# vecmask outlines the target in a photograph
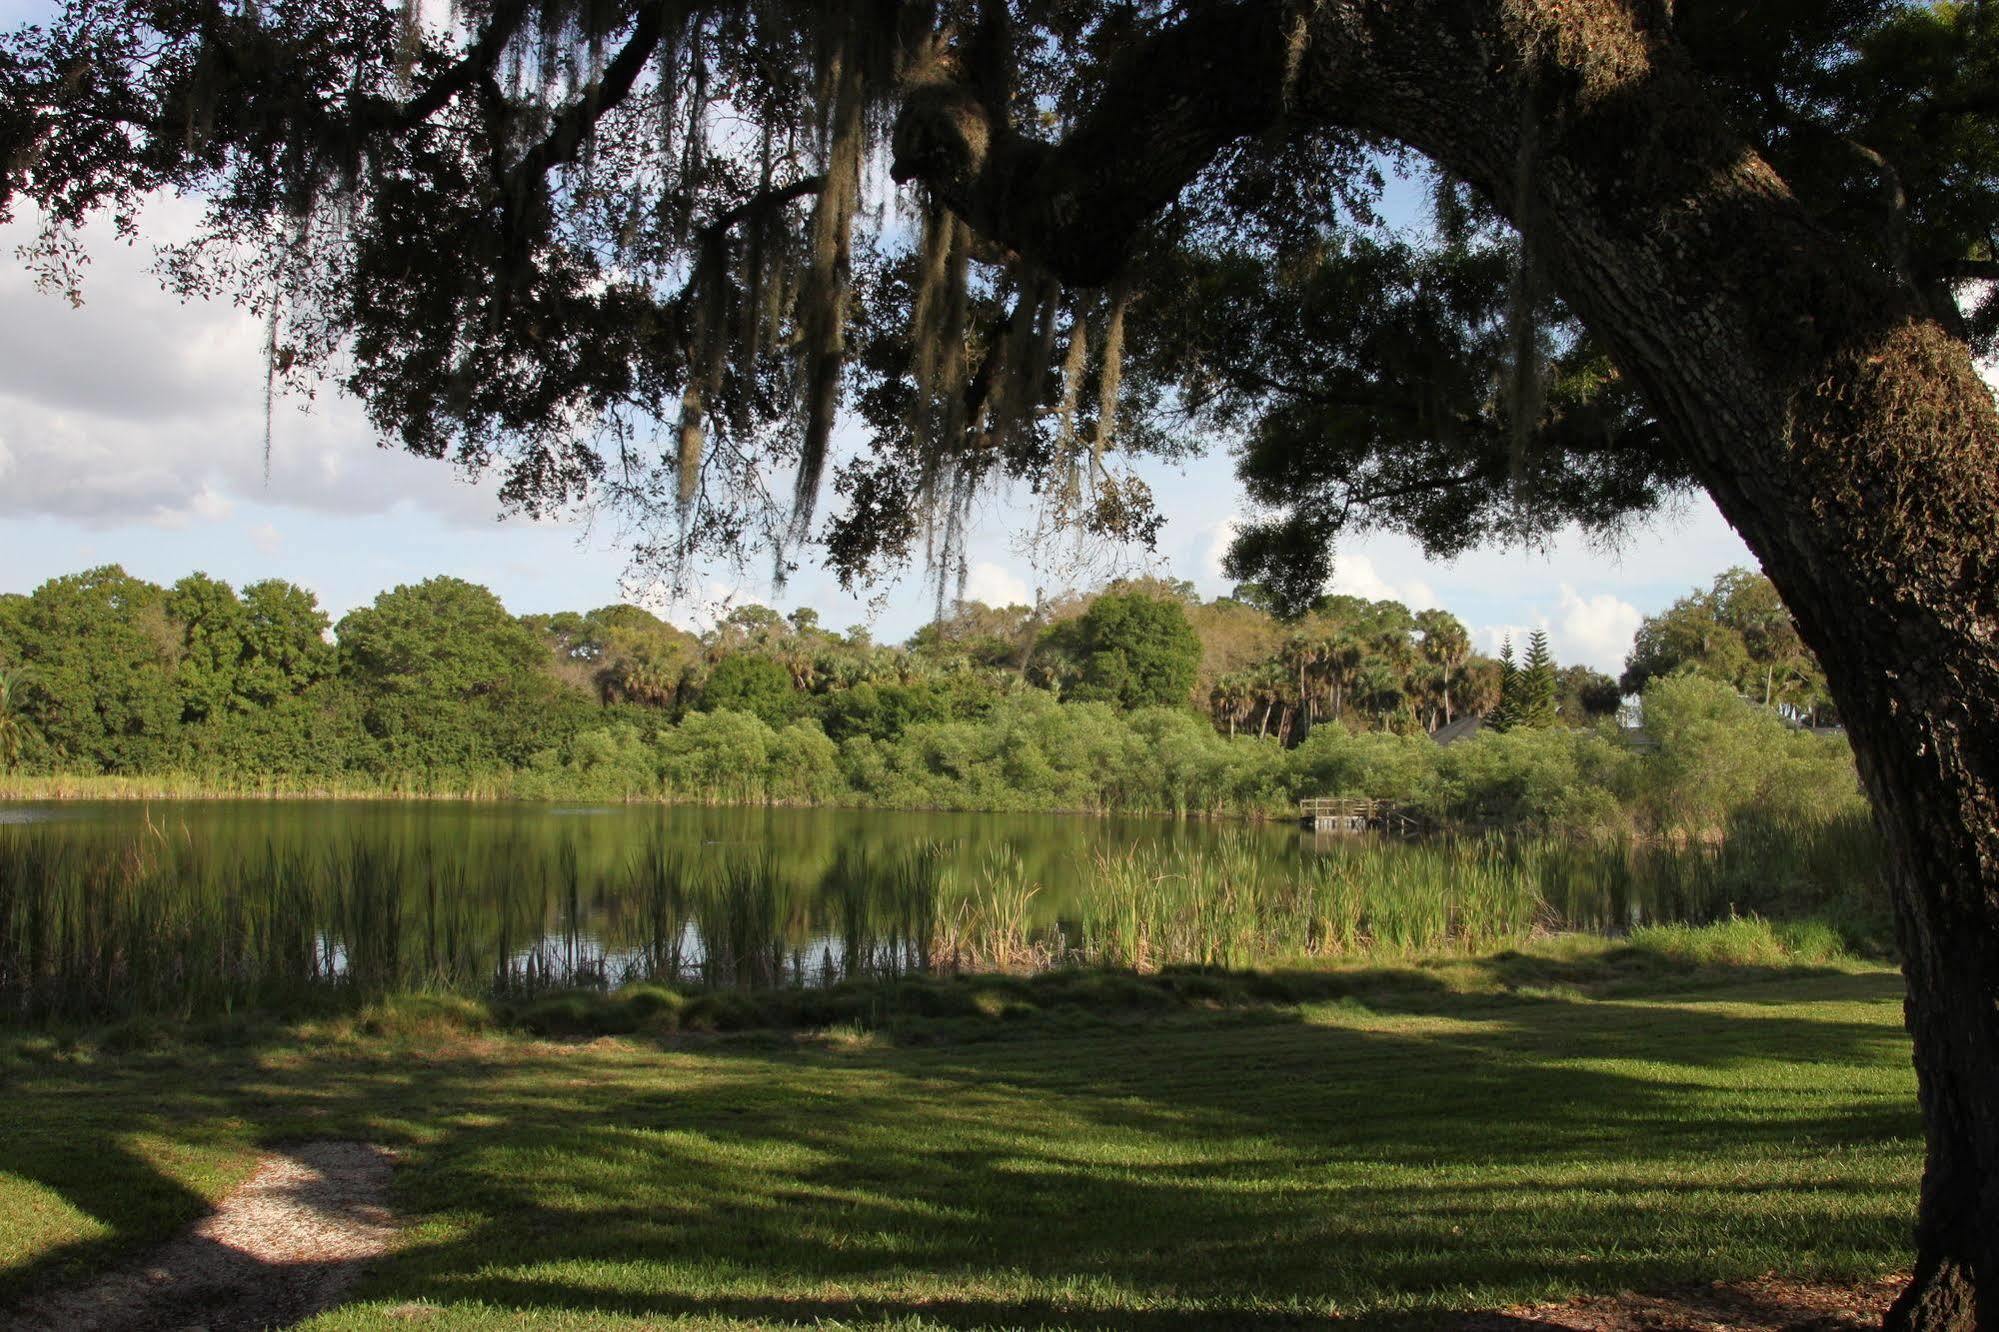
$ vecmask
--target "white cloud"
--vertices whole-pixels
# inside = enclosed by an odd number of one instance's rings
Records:
[[[167,530],[184,530],[196,522],[213,523],[226,519],[233,511],[235,503],[204,482],[200,488],[182,505],[176,507],[160,506],[150,520],[152,525]]]
[[[1586,598],[1565,582],[1560,588],[1560,616],[1555,635],[1561,657],[1573,663],[1585,664],[1614,675],[1619,673],[1644,616],[1635,606],[1607,592]]]
[[[991,562],[979,562],[971,566],[967,573],[964,599],[982,602],[990,606],[1033,605],[1034,599],[1033,592],[1025,580],[999,564]]]
[[[1206,578],[1220,582],[1227,582],[1224,561],[1229,549],[1242,525],[1240,517],[1232,513],[1222,519],[1209,530],[1208,539],[1202,554],[1200,571]]]
[[[1496,655],[1510,636],[1517,657],[1524,653],[1527,637],[1537,629],[1548,634],[1551,649],[1558,665],[1585,665],[1614,676],[1619,674],[1643,615],[1635,606],[1608,592],[1586,597],[1566,582],[1559,587],[1559,603],[1554,617],[1536,607],[1531,622],[1482,625],[1473,631],[1475,643],[1487,654]]]
[[[250,529],[248,534],[252,543],[260,553],[269,556],[277,555],[283,547],[283,538],[277,528],[268,521]]]
[[[1361,597],[1370,600],[1392,600],[1402,602],[1414,610],[1426,609],[1437,605],[1437,597],[1430,585],[1421,579],[1412,579],[1398,584],[1383,576],[1371,558],[1357,553],[1343,553],[1336,557],[1334,571],[1328,590],[1332,593]]]
[[[406,501],[461,524],[490,523],[498,507],[489,489],[467,485],[450,466],[376,448],[376,437],[357,404],[328,388],[307,412],[281,398],[267,425],[271,448],[267,470],[263,330],[253,315],[227,302],[182,302],[162,290],[150,269],[151,249],[122,243],[105,223],[85,229],[90,258],[81,309],[35,287],[32,274],[10,255],[32,232],[36,219],[26,216],[0,229],[0,397],[1,466],[0,517],[43,515],[107,527],[136,522],[176,526],[217,519],[229,502],[254,500],[337,514],[384,513]],[[179,240],[194,223],[193,207],[164,199],[149,206],[140,223],[146,236]]]

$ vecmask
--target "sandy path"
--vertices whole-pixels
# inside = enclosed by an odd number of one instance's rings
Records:
[[[253,1176],[193,1229],[137,1262],[82,1286],[52,1290],[0,1316],[3,1332],[74,1328],[78,1332],[152,1332],[156,1329],[205,1329],[209,1332],[253,1332],[287,1326],[335,1303],[366,1261],[387,1251],[394,1230],[385,1203],[392,1159],[385,1150],[368,1144],[332,1141],[303,1144],[268,1156]]]

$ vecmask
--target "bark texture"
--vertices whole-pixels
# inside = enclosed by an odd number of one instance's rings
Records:
[[[942,83],[913,96],[897,132],[898,174],[923,178],[975,227],[1079,283],[1115,272],[1131,233],[1234,137],[1318,121],[1406,143],[1485,191],[1535,245],[1558,291],[1645,392],[1664,427],[1780,590],[1826,670],[1889,845],[1927,1147],[1915,1280],[1890,1315],[1890,1326],[1917,1329],[1999,1328],[1999,416],[1966,351],[1889,265],[1818,228],[1778,173],[1725,121],[1672,37],[1669,5],[1638,0],[1322,0],[1318,3],[1191,4],[1180,28],[1131,53],[1129,70],[1062,144],[1028,141],[970,89]]]

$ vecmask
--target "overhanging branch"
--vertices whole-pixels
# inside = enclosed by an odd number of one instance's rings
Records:
[[[955,79],[950,71],[909,91],[895,130],[893,173],[898,181],[920,180],[985,237],[1025,254],[1071,285],[1100,285],[1119,272],[1141,227],[1167,205],[1227,142],[1271,126],[1282,114],[1289,45],[1283,4],[1237,3],[1205,8],[1142,44],[1107,79],[1105,93],[1058,146],[1022,135],[974,84]]]
[[[547,136],[531,148],[512,172],[511,182],[516,188],[539,182],[550,170],[575,160],[583,143],[603,115],[622,104],[665,35],[665,5],[651,4],[641,6],[632,34],[604,70],[602,76],[559,113]]]

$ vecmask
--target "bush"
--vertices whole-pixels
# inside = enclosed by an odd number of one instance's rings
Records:
[[[769,658],[741,653],[722,658],[710,673],[701,694],[701,710],[708,712],[729,711],[752,714],[771,727],[781,726],[796,715],[802,702],[785,667]]]

